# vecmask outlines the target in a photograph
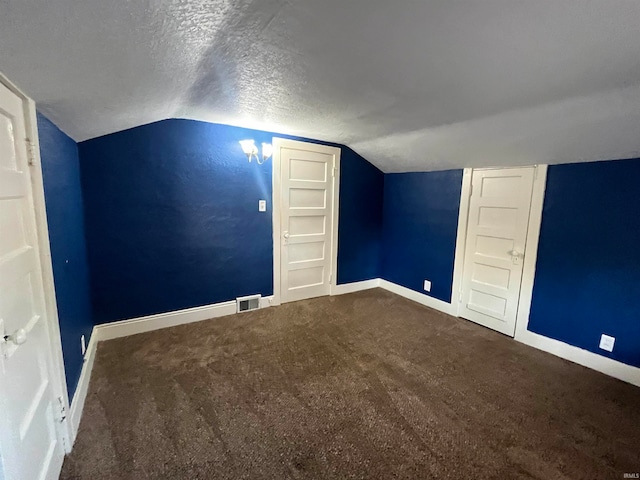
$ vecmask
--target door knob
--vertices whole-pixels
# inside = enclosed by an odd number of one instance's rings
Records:
[[[288,239],[290,236],[288,232],[284,232],[283,234],[283,238]]]
[[[4,341],[13,343],[16,345],[21,345],[25,343],[27,339],[27,332],[23,328],[16,330],[13,334],[4,336]]]
[[[512,262],[515,266],[520,264],[520,260],[524,257],[524,254],[514,249],[509,252],[508,252],[512,257]]]

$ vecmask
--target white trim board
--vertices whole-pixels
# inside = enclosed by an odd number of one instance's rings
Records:
[[[227,315],[237,315],[235,301],[216,304],[154,315],[96,326],[90,339],[80,379],[74,396],[70,414],[71,440],[75,441],[88,390],[92,370],[96,354],[98,342],[188,323],[196,322]],[[630,366],[528,331],[522,332],[517,331],[515,340],[635,385],[640,386],[640,369]],[[457,306],[434,298],[380,278],[338,285],[332,289],[331,295],[341,295],[379,287],[403,297],[447,314],[454,316],[452,312]],[[273,297],[262,297],[260,308],[265,308],[272,305]]]
[[[97,341],[103,341],[185,324],[206,320],[237,313],[235,300],[215,304],[174,311],[97,325],[94,329],[90,342]],[[333,286],[330,295],[339,295],[378,287],[381,280],[377,278],[369,280]],[[264,308],[274,305],[273,296],[261,297],[260,308]]]
[[[230,301],[210,305],[151,315],[132,319],[108,323],[95,326],[92,333],[84,360],[80,378],[71,405],[70,412],[71,446],[75,440],[87,395],[92,371],[99,342],[175,326],[202,321],[219,317],[238,314],[235,301]],[[377,278],[360,282],[338,285],[333,288],[331,295],[338,295],[379,287],[380,279]],[[261,297],[260,308],[266,308],[272,305],[273,296]]]
[[[51,378],[53,391],[56,397],[60,398],[65,411],[70,412],[70,406],[67,388],[56,298],[46,209],[44,187],[35,102],[0,72],[0,82],[23,100],[25,114],[25,131],[27,136],[28,154],[32,163],[29,173],[31,184],[37,236],[37,247],[44,291],[44,308],[50,335],[53,365]],[[60,428],[56,428],[56,433],[60,438],[67,454],[71,451],[72,438],[70,422],[66,421],[61,424]]]
[[[640,369],[560,341],[543,336],[527,330],[523,328],[517,328],[514,340],[572,362],[592,369],[636,386],[640,386]],[[380,287],[408,299],[456,317],[457,302],[450,304],[380,278]],[[535,257],[532,261],[535,267]]]
[[[71,447],[76,438],[87,395],[97,349],[98,335],[96,331],[96,327],[94,327],[91,336],[83,361],[81,373],[71,404],[69,415],[69,420],[71,432]]]
[[[461,297],[465,249],[466,247],[467,228],[472,178],[473,168],[465,168],[463,174],[456,239],[456,243],[454,257],[454,264],[451,301],[452,301],[452,314],[457,316],[459,306]]]
[[[88,391],[92,371],[96,355],[98,342],[114,339],[180,325],[202,321],[229,315],[241,315],[245,312],[237,313],[235,300],[221,303],[158,314],[99,325],[94,327],[84,360],[80,378],[73,399],[70,410],[70,437],[69,452],[76,438]],[[261,297],[260,309],[271,306],[273,296]]]
[[[174,311],[97,325],[94,329],[90,342],[108,340],[180,325],[201,321],[237,313],[235,300],[215,304]],[[380,286],[380,278],[332,286],[330,295],[340,295],[373,288]],[[261,297],[260,309],[275,305],[273,296]]]
[[[70,412],[70,400],[68,394],[60,328],[54,278],[45,200],[44,183],[37,122],[36,106],[34,101],[29,98],[25,97],[29,114],[25,125],[31,141],[31,154],[34,165],[31,172],[37,231],[39,243],[38,248],[40,254],[43,282],[45,293],[45,306],[53,344],[54,370],[54,388],[57,392],[57,396],[62,399],[62,403],[65,411]],[[63,422],[62,431],[62,438],[67,454],[71,451],[73,440],[73,426],[68,422]]]
[[[418,292],[408,288],[388,281],[380,278],[380,287],[391,292],[426,306],[447,314],[454,315],[452,311],[456,305],[451,304],[430,296]]]
[[[83,364],[80,378],[69,411],[70,423],[70,449],[75,441],[88,391],[92,371],[96,355],[98,342],[114,339],[180,325],[202,321],[224,316],[242,314],[237,312],[235,300],[210,305],[163,313],[98,325],[94,327],[87,349]],[[330,295],[340,295],[378,287],[380,283],[380,278],[334,286]],[[272,305],[273,296],[261,297],[260,308],[266,308]]]
[[[631,366],[623,363],[548,337],[543,336],[527,330],[523,332],[516,331],[515,340],[522,343],[565,359],[634,385],[640,387],[640,368]]]
[[[98,341],[103,341],[171,327],[180,325],[202,321],[229,315],[237,314],[236,305],[236,300],[209,305],[157,314],[131,319],[103,324],[96,326],[95,331]],[[260,309],[271,305],[272,297],[261,297]]]
[[[373,279],[349,283],[336,285],[331,285],[330,292],[331,296],[337,295],[341,295],[369,289],[376,288],[380,286],[381,279],[378,278]]]

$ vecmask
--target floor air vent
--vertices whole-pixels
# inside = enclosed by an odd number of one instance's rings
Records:
[[[251,296],[239,297],[236,299],[237,305],[237,311],[238,313],[251,310],[260,309],[260,303],[261,295],[253,295]]]

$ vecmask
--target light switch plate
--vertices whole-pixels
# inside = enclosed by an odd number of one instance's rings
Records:
[[[428,280],[424,280],[424,285],[423,287],[425,291],[430,292],[431,288],[431,282]]]
[[[613,351],[615,341],[615,337],[607,336],[609,335],[602,334],[599,346],[599,348],[605,350],[609,352]]]
[[[266,200],[259,200],[259,212],[266,212]]]

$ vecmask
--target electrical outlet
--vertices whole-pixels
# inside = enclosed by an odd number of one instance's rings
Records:
[[[612,352],[614,347],[615,339],[616,338],[603,334],[602,333],[599,348],[605,350],[609,352]]]
[[[431,288],[431,281],[427,280],[424,280],[424,285],[423,287],[425,291],[430,292]]]
[[[266,200],[259,200],[259,212],[266,212]]]
[[[81,338],[81,349],[83,358],[86,352],[86,348],[85,335],[82,335]]]

